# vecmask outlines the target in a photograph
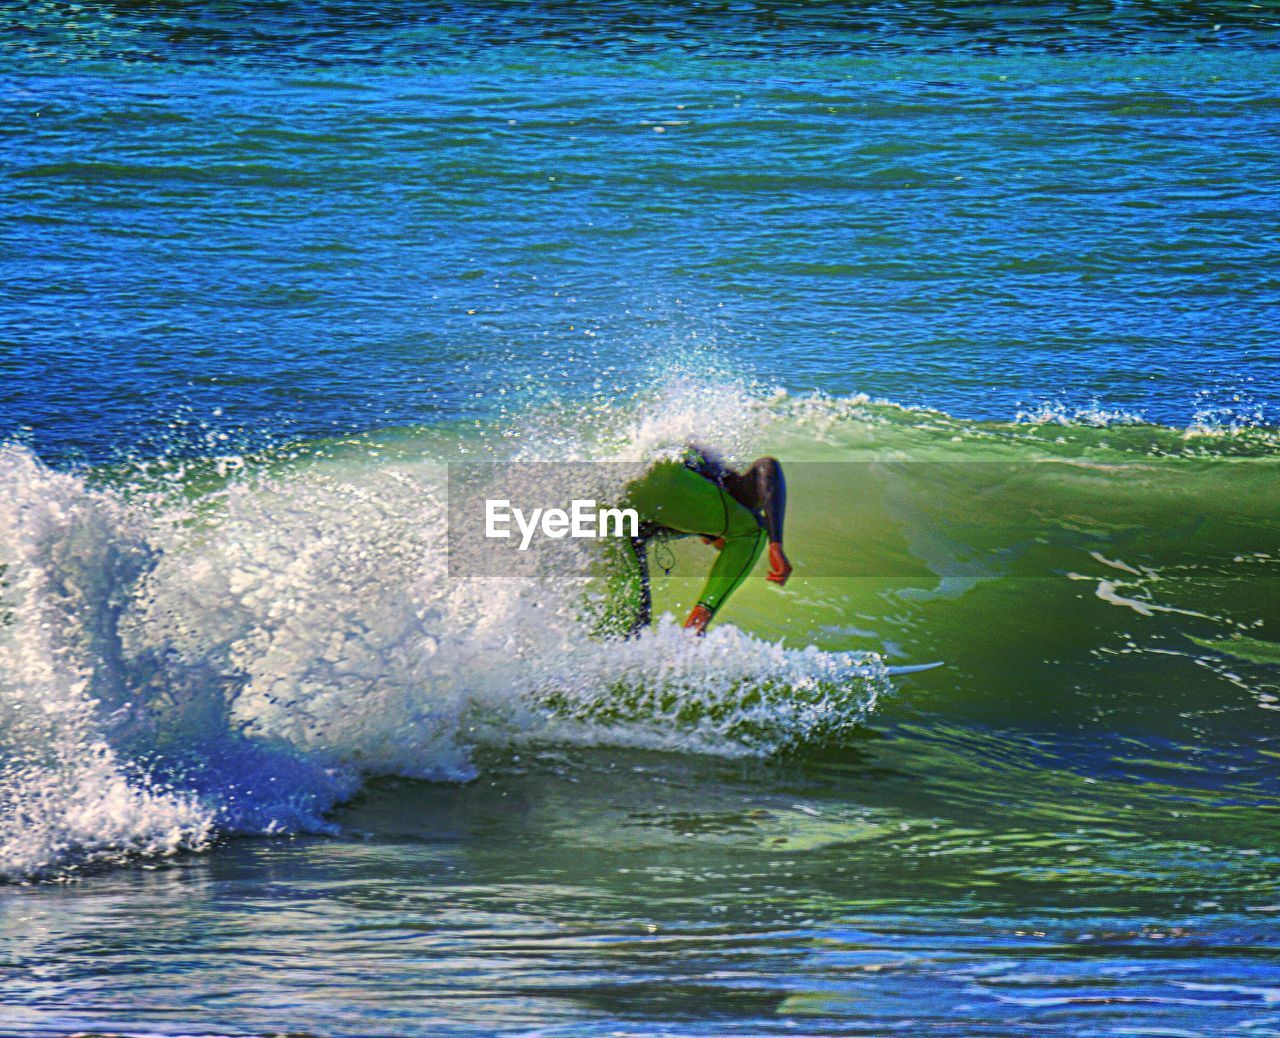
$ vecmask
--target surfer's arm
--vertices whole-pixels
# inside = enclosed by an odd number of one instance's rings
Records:
[[[781,465],[775,457],[763,457],[756,460],[743,475],[733,477],[730,491],[736,499],[761,515],[769,543],[768,551],[770,571],[766,579],[781,586],[786,583],[793,569],[783,549],[783,533],[786,505],[786,486]]]

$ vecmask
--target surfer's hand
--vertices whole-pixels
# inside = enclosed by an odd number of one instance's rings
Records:
[[[766,580],[777,584],[781,586],[785,585],[792,571],[792,567],[786,556],[781,544],[777,542],[770,542],[769,551],[770,572],[766,575]]]
[[[694,630],[698,636],[702,636],[713,615],[712,611],[705,605],[699,603],[693,608],[683,626],[687,630]]]

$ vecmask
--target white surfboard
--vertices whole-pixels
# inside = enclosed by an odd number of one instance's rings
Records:
[[[936,661],[928,663],[910,665],[892,666],[887,667],[887,673],[891,676],[895,676],[922,672],[931,670],[945,665],[945,661]]]

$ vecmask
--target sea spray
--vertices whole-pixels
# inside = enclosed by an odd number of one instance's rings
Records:
[[[109,732],[132,707],[116,628],[129,588],[148,564],[148,554],[125,509],[109,496],[87,491],[77,477],[49,472],[24,448],[0,447],[0,557],[6,568],[4,624],[0,624],[0,877],[17,878],[38,873],[60,862],[120,856],[129,853],[153,854],[206,845],[214,813],[187,793],[163,788],[109,744]]]
[[[552,712],[545,730],[557,738],[734,755],[765,755],[837,741],[858,726],[889,687],[888,673],[881,657],[874,653],[822,652],[814,648],[794,649],[756,639],[730,624],[713,628],[703,641],[692,637],[668,615],[638,638],[608,646],[583,641],[537,675],[532,695]]]
[[[465,781],[474,775],[473,750],[531,741],[613,744],[738,755],[771,753],[845,731],[860,722],[887,684],[873,657],[783,648],[725,625],[701,644],[665,621],[643,639],[620,646],[583,637],[583,579],[546,574],[537,579],[450,578],[447,568],[444,466],[429,457],[378,459],[363,451],[318,451],[313,459],[174,469],[170,485],[158,487],[153,471],[135,486],[117,473],[93,486],[85,474],[53,473],[25,447],[7,446],[0,459],[4,535],[0,550],[8,575],[0,670],[3,729],[3,868],[8,876],[34,875],[96,859],[201,848],[217,833],[325,830],[325,811],[355,790],[364,773]],[[627,415],[647,446],[622,450],[635,456],[689,437],[694,409],[686,393],[659,397],[675,417]],[[751,401],[724,390],[720,418]],[[587,457],[604,453],[579,441],[568,450]]]

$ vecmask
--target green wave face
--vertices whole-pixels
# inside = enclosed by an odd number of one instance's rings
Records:
[[[1270,704],[1266,667],[1277,662],[1266,635],[1275,631],[1279,498],[1276,462],[1265,459],[1097,461],[1030,459],[1023,461],[895,461],[804,463],[788,465],[795,590],[781,596],[757,581],[744,588],[727,616],[766,636],[807,637],[824,648],[888,649],[891,664],[946,659],[948,676],[928,702],[952,717],[980,717],[989,724],[1083,722],[1103,704],[1113,720],[1176,736],[1184,710],[1237,708],[1244,731],[1256,722],[1256,709]]]
[[[774,605],[764,607],[767,625],[808,627],[839,642],[861,644],[877,639],[907,660],[947,659],[947,670],[918,679],[928,694],[904,697],[912,709],[945,722],[1033,732],[1040,738],[1112,746],[1125,737],[1167,746],[1157,756],[1193,765],[1198,754],[1236,746],[1247,759],[1263,749],[1257,738],[1273,721],[1278,676],[1265,648],[1280,632],[1277,590],[1280,560],[1280,496],[1276,453],[1266,441],[1198,440],[1155,428],[987,428],[961,427],[956,461],[885,460],[841,470],[819,465],[812,480],[796,465],[795,500],[806,501],[811,483],[816,537],[798,520],[796,552],[812,568],[836,559],[858,572],[818,580],[800,615],[788,618]],[[1120,749],[1114,761],[1090,760],[1085,768],[1122,768],[1128,751]],[[1205,779],[1231,784],[1232,773],[1209,767]],[[907,446],[904,458],[931,452]]]
[[[975,422],[858,398],[801,397],[682,385],[621,403],[519,415],[502,424],[409,428],[285,448],[228,465],[212,460],[149,468],[148,484],[135,465],[97,478],[120,487],[159,489],[216,512],[227,487],[247,482],[340,479],[359,487],[375,473],[478,458],[496,461],[635,461],[689,440],[715,445],[740,462],[767,451],[783,459],[788,483],[787,548],[796,570],[785,592],[764,582],[761,568],[723,609],[720,622],[794,648],[880,653],[892,668],[944,660],[946,667],[902,679],[903,693],[878,706],[877,720],[1031,732],[1045,738],[1167,740],[1180,753],[1222,739],[1248,753],[1259,726],[1271,723],[1278,693],[1275,644],[1280,641],[1280,434],[1263,427],[1176,429],[1138,423],[1122,415],[1040,413],[1017,423]],[[684,615],[710,564],[712,550],[692,540],[674,543],[654,565],[655,611]]]

